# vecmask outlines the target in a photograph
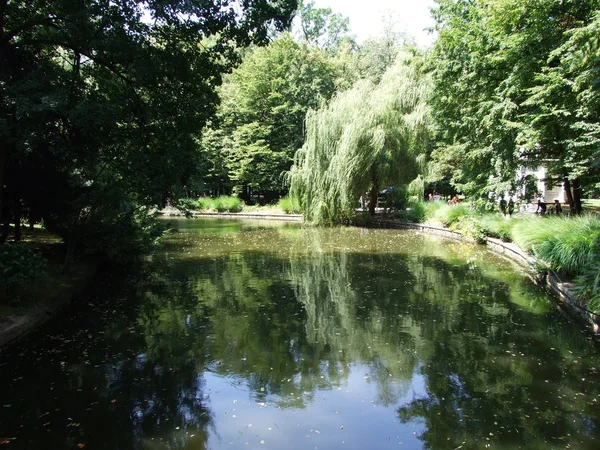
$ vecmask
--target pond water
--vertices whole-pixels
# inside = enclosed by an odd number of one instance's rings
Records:
[[[396,448],[419,449],[499,449],[600,448],[600,355],[588,336],[558,313],[547,298],[516,267],[479,246],[444,240],[412,231],[347,228],[315,229],[261,222],[191,219],[172,221],[176,231],[136,273],[104,273],[70,319],[59,322],[1,356],[0,365],[0,449],[379,449]]]

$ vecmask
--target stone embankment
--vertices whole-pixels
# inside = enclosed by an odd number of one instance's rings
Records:
[[[197,217],[228,218],[241,218],[248,219],[271,220],[275,220],[291,222],[302,222],[304,217],[300,214],[293,214],[275,213],[266,211],[230,213],[224,212],[210,212],[190,211],[184,212],[176,208],[169,207],[159,211],[159,214],[163,216],[180,217],[188,217],[192,218]]]
[[[545,286],[557,301],[558,309],[586,325],[596,334],[600,334],[600,315],[588,310],[574,291],[574,283],[562,280],[558,274],[551,270],[546,273],[542,273],[536,268],[537,262],[531,255],[514,244],[487,237],[487,245],[491,250],[520,265],[538,285]],[[374,226],[389,228],[413,229],[454,239],[469,239],[460,233],[449,229],[428,224],[415,224],[392,220],[379,219],[374,222]]]

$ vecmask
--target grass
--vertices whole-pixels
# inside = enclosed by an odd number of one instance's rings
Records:
[[[278,207],[282,209],[286,214],[297,214],[301,213],[301,208],[299,200],[295,197],[286,196],[281,198],[278,203]]]
[[[179,199],[176,203],[177,206],[183,209],[199,211],[229,212],[233,213],[242,211],[244,207],[242,200],[235,196],[220,196],[216,198],[206,197],[201,197],[197,199],[189,198],[185,198]]]
[[[221,196],[216,198],[202,197],[197,199],[189,198],[183,198],[178,200],[176,204],[180,209],[196,211],[217,212],[224,212],[237,213],[239,212],[261,214],[297,214],[301,213],[299,201],[288,196],[284,197],[276,205],[252,206],[245,205],[243,201],[235,196]]]
[[[595,242],[600,236],[600,221],[594,215],[583,215],[578,217],[537,217],[521,221],[515,224],[512,230],[513,239],[521,248],[531,251],[534,255],[548,263],[552,269],[561,272],[570,277],[581,275],[595,264]]]

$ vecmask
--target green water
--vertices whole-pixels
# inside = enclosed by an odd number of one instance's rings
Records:
[[[139,271],[103,273],[69,319],[57,323],[0,358],[0,449],[379,449],[396,448],[419,449],[499,449],[600,448],[600,353],[578,326],[565,320],[517,268],[482,248],[409,231],[353,229],[309,229],[298,225],[194,219],[173,221],[177,230]]]

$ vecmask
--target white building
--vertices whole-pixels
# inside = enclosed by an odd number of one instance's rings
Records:
[[[567,202],[565,192],[563,181],[551,183],[547,182],[548,176],[547,165],[542,165],[536,168],[522,168],[517,175],[520,180],[524,180],[528,177],[531,177],[531,183],[524,183],[517,195],[521,198],[533,197],[535,199],[540,199],[546,203],[551,203],[558,199],[561,204]],[[537,193],[529,193],[526,191],[529,186],[533,186],[537,189]]]

